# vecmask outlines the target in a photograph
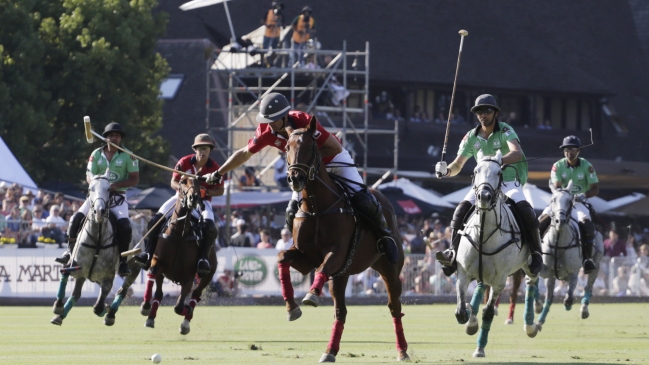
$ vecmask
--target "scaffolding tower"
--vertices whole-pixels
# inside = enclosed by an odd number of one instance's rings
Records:
[[[350,153],[358,165],[366,184],[368,172],[380,174],[391,168],[372,168],[368,166],[368,135],[373,134],[388,134],[394,136],[394,151],[391,171],[398,171],[398,122],[394,122],[394,129],[369,128],[369,73],[370,57],[369,42],[365,42],[365,51],[348,51],[344,40],[342,50],[324,50],[311,48],[302,50],[304,57],[298,57],[296,49],[265,50],[261,49],[254,52],[231,52],[226,46],[207,72],[206,129],[216,142],[216,150],[225,160],[235,151],[245,146],[257,127],[255,119],[259,102],[263,96],[271,92],[280,92],[287,96],[294,110],[301,110],[314,115],[327,130],[339,137],[345,148],[360,146],[360,151],[353,149]],[[265,174],[280,157],[275,149],[267,148],[256,154],[245,164],[254,168],[261,182],[260,189],[274,189],[278,187],[271,174]],[[243,166],[231,172],[230,181],[236,183],[243,172]],[[230,204],[231,182],[226,190],[226,217],[230,216]],[[226,237],[229,237],[229,225],[226,223]],[[270,61],[272,66],[266,67]]]

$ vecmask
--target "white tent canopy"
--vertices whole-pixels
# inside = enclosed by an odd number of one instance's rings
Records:
[[[432,205],[452,208],[455,206],[435,193],[418,186],[408,179],[404,178],[400,178],[391,182],[382,184],[378,186],[379,190],[390,187],[395,187],[400,188],[403,192],[405,194],[431,204]]]
[[[0,180],[5,181],[8,183],[17,183],[27,188],[33,189],[37,189],[37,186],[12,153],[1,137],[0,138],[0,158],[2,162],[0,165]]]
[[[630,195],[611,200],[608,202],[610,209],[614,209],[633,203],[642,199],[645,198],[645,195],[641,193],[635,192]]]

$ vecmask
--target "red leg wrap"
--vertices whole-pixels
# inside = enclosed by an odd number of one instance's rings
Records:
[[[343,323],[337,320],[335,320],[332,330],[330,340],[327,347],[334,356],[338,353],[341,338],[344,327]]]
[[[195,307],[200,300],[200,298],[194,298],[194,297],[189,301],[189,305],[192,309],[191,314],[187,315],[185,315],[185,319],[189,320],[190,321],[193,317],[193,311]]]
[[[313,283],[311,287],[311,290],[315,291],[316,294],[319,295],[322,293],[322,289],[325,283],[329,279],[322,272],[318,272],[315,274],[315,278]]]
[[[151,310],[149,316],[149,318],[154,319],[156,318],[157,311],[160,303],[157,299],[155,300],[153,300]]]
[[[495,304],[495,306],[499,306],[501,296],[499,296],[496,301]]]
[[[150,273],[147,276],[147,281],[144,296],[144,302],[148,304],[151,300],[152,296],[152,290],[155,280],[155,275],[154,275]]]
[[[294,290],[290,278],[290,264],[286,263],[278,263],[280,281],[283,299],[286,301],[290,299],[294,299]]]
[[[508,319],[513,319],[516,303],[514,302],[513,301],[510,305],[509,310]]]
[[[404,334],[401,318],[404,314],[402,313],[400,317],[396,318],[393,318],[394,330],[395,330],[396,338],[396,347],[398,351],[407,351],[408,344],[407,343]]]

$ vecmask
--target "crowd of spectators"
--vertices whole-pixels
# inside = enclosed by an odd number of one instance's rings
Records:
[[[227,220],[221,214],[221,226],[219,230],[219,237],[218,242],[221,247],[245,247],[261,249],[269,249],[284,250],[290,248],[293,243],[291,232],[283,225],[283,218],[281,223],[276,222],[274,212],[266,208],[261,208],[257,209],[249,209],[245,211],[232,211],[229,221],[232,234],[228,241],[223,236],[225,232],[224,225]]]

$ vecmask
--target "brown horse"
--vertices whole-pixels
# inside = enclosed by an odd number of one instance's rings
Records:
[[[186,336],[190,331],[190,322],[193,316],[193,309],[199,301],[203,290],[210,282],[216,270],[217,262],[215,250],[210,250],[208,258],[211,269],[209,275],[199,281],[198,286],[193,290],[189,304],[185,304],[186,297],[191,290],[196,278],[196,266],[199,256],[199,244],[202,234],[201,228],[198,220],[193,218],[192,213],[201,203],[200,184],[197,179],[184,177],[180,181],[179,198],[176,203],[173,214],[158,240],[157,246],[151,262],[144,298],[141,308],[141,314],[149,317],[144,325],[153,329],[158,307],[163,297],[162,286],[164,277],[181,286],[181,292],[174,307],[175,313],[185,317],[180,328],[180,333]],[[156,292],[151,303],[151,294],[154,279],[156,284]]]
[[[380,273],[388,292],[388,304],[394,325],[399,361],[409,359],[401,320],[402,316],[400,298],[402,286],[399,276],[404,260],[400,237],[395,237],[399,252],[399,261],[395,264],[390,264],[385,256],[380,254],[377,248],[378,235],[364,224],[357,222],[357,216],[353,215],[343,189],[332,180],[322,163],[315,140],[316,122],[312,119],[308,128],[293,131],[289,137],[287,148],[287,159],[289,167],[289,184],[294,191],[301,191],[303,200],[294,222],[294,244],[290,249],[279,253],[278,264],[283,296],[290,321],[301,317],[301,310],[295,301],[290,278],[290,266],[305,275],[316,268],[315,279],[310,291],[302,302],[307,305],[316,306],[324,283],[329,280],[329,290],[334,301],[335,319],[329,343],[325,352],[319,362],[334,362],[338,352],[347,313],[345,302],[345,289],[350,275],[357,274],[371,267]],[[393,232],[397,232],[396,221],[390,202],[379,192],[372,191],[383,207],[383,212]]]

